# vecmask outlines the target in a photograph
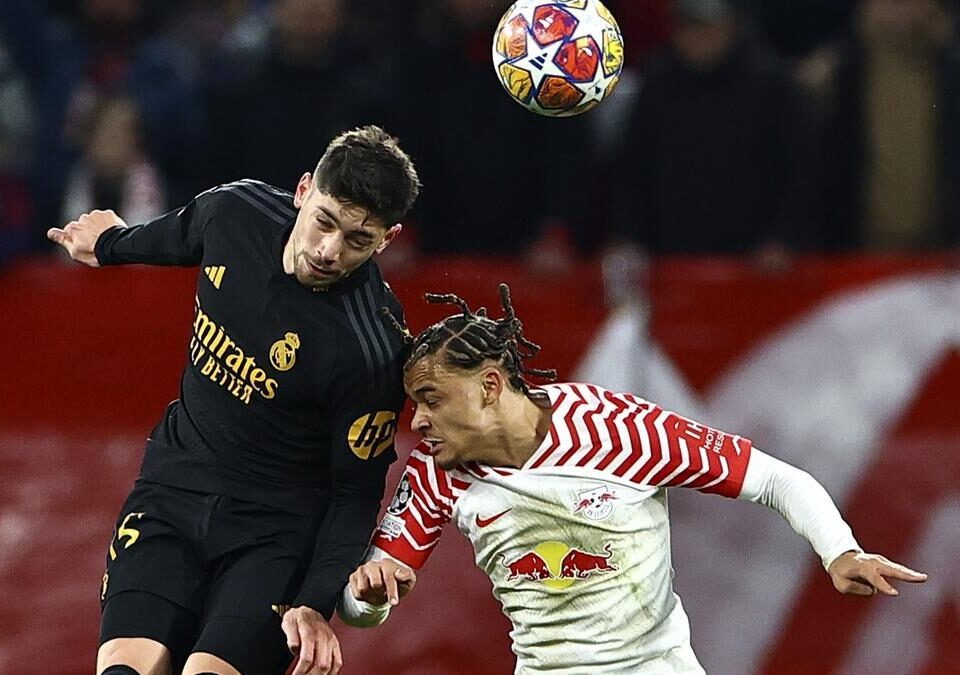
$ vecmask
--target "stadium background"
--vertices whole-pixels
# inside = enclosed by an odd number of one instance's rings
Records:
[[[830,185],[808,179],[805,204],[764,230],[729,230],[719,202],[716,219],[687,223],[686,250],[645,235],[661,223],[684,224],[636,206],[636,222],[624,222],[622,172],[632,121],[643,109],[644,83],[664,74],[658,59],[685,20],[715,26],[729,7],[720,0],[610,2],[627,35],[628,76],[614,98],[582,120],[539,120],[506,99],[488,68],[488,35],[505,3],[473,0],[338,3],[332,0],[153,2],[92,0],[77,3],[10,0],[0,7],[0,310],[4,364],[0,393],[0,673],[88,673],[92,668],[98,611],[96,599],[112,520],[138,469],[144,435],[175,391],[184,361],[196,271],[134,268],[91,271],[69,264],[43,244],[42,232],[71,208],[114,206],[124,215],[177,204],[208,185],[248,175],[291,186],[335,130],[375,120],[400,135],[423,168],[424,204],[411,216],[408,242],[383,263],[416,329],[441,315],[418,301],[424,291],[454,291],[491,307],[500,279],[513,285],[518,313],[544,349],[540,365],[559,367],[561,375],[631,390],[685,414],[752,437],[757,445],[812,472],[829,488],[865,546],[930,572],[931,581],[892,600],[839,597],[807,547],[777,516],[759,507],[683,492],[671,499],[676,582],[692,620],[694,645],[710,673],[959,673],[960,448],[960,280],[949,196],[958,191],[949,153],[929,161],[942,171],[927,194],[937,213],[894,241],[884,237],[882,204],[871,204],[842,238],[826,214]],[[461,536],[450,532],[424,571],[420,587],[386,627],[368,631],[340,628],[348,672],[500,673],[512,670],[506,624]],[[854,4],[871,11],[937,12],[938,25],[952,20],[952,5],[916,0],[739,3],[736,27],[776,58],[784,79],[808,93],[833,45],[856,43]],[[667,128],[669,138],[697,138],[695,153],[681,143],[670,156],[713,167],[713,179],[745,205],[773,187],[722,181],[750,155],[731,156],[690,131]],[[926,67],[949,103],[955,40],[950,34]],[[790,130],[829,149],[830,117],[811,95],[811,117]],[[945,118],[930,127],[940,149],[949,150],[958,120]],[[796,163],[808,177],[824,176],[833,154],[815,155]],[[925,125],[907,105],[899,118],[903,135]],[[904,183],[904,204],[924,190]],[[683,189],[702,195],[699,172]],[[922,173],[909,159],[900,176]],[[873,173],[835,183],[858,186]],[[113,157],[117,144],[137,152]]]

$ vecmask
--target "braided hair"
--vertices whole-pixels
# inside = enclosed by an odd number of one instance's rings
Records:
[[[523,361],[538,354],[541,347],[522,336],[523,324],[515,314],[508,285],[501,282],[499,292],[504,316],[496,320],[489,318],[484,307],[472,311],[463,299],[454,294],[426,294],[426,300],[432,304],[452,304],[460,307],[461,313],[452,315],[429,327],[412,340],[412,349],[404,367],[406,372],[417,362],[428,355],[439,354],[446,366],[462,370],[474,370],[488,360],[496,361],[506,373],[512,387],[531,396],[530,385],[524,377],[529,375],[555,381],[557,370],[528,368]]]

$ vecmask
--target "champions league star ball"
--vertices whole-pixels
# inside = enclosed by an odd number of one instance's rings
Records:
[[[562,117],[580,114],[598,105],[616,86],[623,66],[623,40],[619,27],[609,10],[598,0],[518,0],[503,15],[494,34],[492,53],[497,76],[511,97],[529,110],[543,115]]]

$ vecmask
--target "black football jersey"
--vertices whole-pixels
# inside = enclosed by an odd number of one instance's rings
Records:
[[[396,457],[392,441],[403,402],[402,365],[407,352],[402,335],[381,313],[385,307],[402,323],[402,309],[372,259],[326,291],[311,290],[283,271],[282,253],[297,214],[290,193],[257,181],[242,180],[205,191],[186,206],[143,225],[107,230],[98,239],[95,253],[100,264],[138,263],[164,265],[200,266],[187,363],[181,381],[179,399],[172,402],[149,437],[141,472],[142,480],[254,501],[297,513],[326,512],[322,539],[300,601],[329,614],[347,575],[360,558],[375,521],[388,466]]]

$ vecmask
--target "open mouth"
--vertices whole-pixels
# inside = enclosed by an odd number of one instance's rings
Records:
[[[442,450],[443,446],[443,442],[441,439],[433,438],[424,438],[423,441],[426,446],[426,452],[432,456],[436,455]]]

